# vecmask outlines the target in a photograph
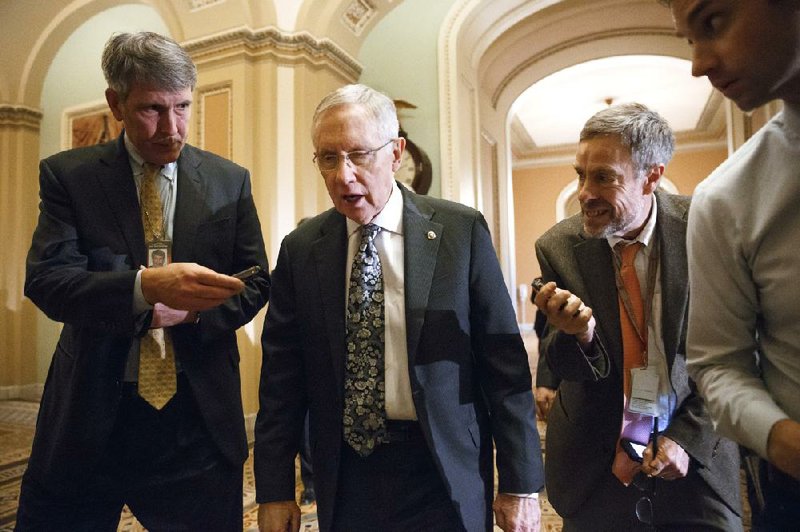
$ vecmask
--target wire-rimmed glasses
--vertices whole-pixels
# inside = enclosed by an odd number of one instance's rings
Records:
[[[635,478],[633,483],[641,490],[645,492],[637,501],[635,507],[635,513],[638,520],[642,523],[653,527],[653,506],[651,498],[651,495],[654,495],[654,478],[647,478],[646,476],[644,480],[650,485],[646,487],[638,484]]]
[[[352,168],[356,167],[361,168],[369,168],[373,162],[377,152],[396,140],[396,138],[392,138],[379,147],[366,150],[357,150],[341,153],[323,153],[321,154],[315,153],[313,160],[321,172],[326,173],[335,170],[339,165],[340,158],[344,159],[345,164],[347,164]]]
[[[652,530],[656,530],[653,524],[654,520],[653,505],[652,499],[655,495],[655,477],[647,477],[641,472],[633,478],[633,484],[644,493],[638,500],[635,507],[635,513],[638,520],[642,523],[646,525]],[[655,457],[658,450],[658,417],[654,417],[653,428],[651,437],[652,447],[652,456]]]

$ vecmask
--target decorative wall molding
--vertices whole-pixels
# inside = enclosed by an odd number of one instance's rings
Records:
[[[94,101],[83,103],[64,109],[61,119],[61,149],[65,150],[77,147],[90,145],[115,139],[121,133],[122,125],[113,116],[106,101],[99,99]],[[83,135],[79,134],[82,127],[92,128],[92,131],[82,131]],[[76,135],[83,138],[83,141],[75,144]],[[81,123],[85,120],[91,120],[94,124]]]
[[[440,31],[438,45],[440,137],[440,168],[441,198],[459,201],[456,145],[459,128],[458,101],[459,95],[458,42],[459,32],[473,9],[479,4],[481,0],[456,0],[443,21]]]
[[[373,5],[367,0],[353,0],[344,12],[341,19],[345,26],[356,36],[360,36],[368,22],[373,18],[377,11]]]
[[[226,102],[227,108],[228,123],[217,125],[226,128],[227,148],[227,154],[217,154],[233,160],[233,111],[232,106],[233,94],[231,82],[224,83],[202,87],[198,87],[197,91],[200,105],[198,107],[197,120],[199,136],[198,146],[203,149],[208,149],[206,138],[206,129],[211,125],[206,123],[206,105],[208,97],[223,94],[227,96]]]
[[[9,127],[20,127],[32,129],[37,131],[39,130],[43,114],[40,110],[21,105],[16,105],[0,104],[0,126]]]
[[[212,6],[224,3],[227,0],[188,0],[189,10],[192,12],[198,11]]]
[[[565,166],[573,166],[575,159],[575,154],[577,147],[577,138],[575,143],[539,148],[529,152],[514,154],[512,165],[513,170],[542,167]],[[716,130],[705,132],[686,131],[675,133],[676,143],[681,152],[704,151],[724,148],[726,144],[725,130]]]
[[[0,387],[0,400],[19,400],[35,402],[40,402],[44,386],[42,383],[33,383],[35,384],[4,386]]]
[[[506,88],[511,83],[525,70],[537,63],[555,54],[574,47],[589,43],[599,47],[602,41],[624,37],[641,37],[645,36],[668,37],[675,38],[674,30],[662,27],[643,27],[641,28],[629,28],[615,29],[587,34],[561,42],[543,50],[527,59],[508,72],[502,80],[496,87],[491,97],[492,108],[497,109],[498,102]]]
[[[280,61],[291,64],[300,61],[306,61],[314,65],[329,66],[351,81],[357,81],[363,68],[360,63],[343,49],[327,38],[318,39],[308,32],[304,31],[288,33],[273,27],[254,30],[246,26],[210,36],[181,43],[198,65],[223,58],[241,54],[252,57],[272,55]]]

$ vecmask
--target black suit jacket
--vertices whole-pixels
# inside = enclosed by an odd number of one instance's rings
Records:
[[[536,242],[536,252],[545,282],[553,281],[580,297],[592,310],[597,322],[592,353],[584,355],[575,338],[548,326],[541,348],[554,372],[562,378],[557,399],[548,417],[546,473],[548,498],[560,515],[569,516],[579,511],[583,503],[593,492],[602,476],[610,471],[622,419],[622,374],[623,356],[617,291],[614,277],[612,252],[606,240],[584,235],[580,214],[558,223]],[[661,244],[660,267],[663,341],[672,385],[677,397],[677,407],[674,416],[664,434],[682,446],[691,458],[691,465],[726,504],[740,515],[738,464],[738,450],[734,443],[715,434],[703,400],[686,372],[685,346],[688,294],[687,261],[685,240],[686,222],[690,200],[686,197],[656,193],[658,210],[655,236]]]
[[[122,136],[116,142],[59,153],[40,162],[40,215],[27,259],[25,294],[52,319],[64,323],[46,380],[29,468],[46,486],[68,489],[91,468],[106,446],[116,416],[126,358],[134,342],[147,331],[152,313],[137,317],[132,313],[134,281],[138,268],[146,262],[146,248],[135,184]],[[269,271],[248,172],[231,162],[187,145],[178,159],[178,181],[173,236],[173,262],[195,262],[222,273],[232,273],[256,264]],[[267,301],[270,278],[266,275],[247,280],[245,291],[214,309],[201,313],[200,322],[171,328],[176,356],[196,396],[202,414],[221,453],[234,464],[243,463],[248,453],[240,393],[239,356],[234,330],[251,320]]]
[[[403,213],[406,322],[409,368],[413,399],[424,436],[456,509],[468,530],[488,530],[491,526],[491,501],[493,497],[492,438],[496,445],[500,492],[533,493],[544,485],[540,448],[534,417],[530,372],[510,300],[484,219],[478,212],[458,204],[414,194],[401,187],[404,204]],[[301,225],[284,240],[273,276],[273,290],[263,333],[263,357],[259,412],[256,425],[255,468],[258,502],[294,500],[295,473],[294,464],[306,409],[310,412],[310,436],[321,530],[328,530],[332,523],[343,434],[342,421],[345,350],[345,283],[347,236],[345,217],[332,209]]]

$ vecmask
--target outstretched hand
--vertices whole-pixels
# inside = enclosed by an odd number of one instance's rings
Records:
[[[244,288],[244,282],[230,276],[218,273],[208,268],[192,263],[173,263],[166,266],[142,269],[141,280],[142,291],[147,302],[153,305],[160,302],[173,309],[191,311],[202,311],[218,306],[230,297],[240,293]]]

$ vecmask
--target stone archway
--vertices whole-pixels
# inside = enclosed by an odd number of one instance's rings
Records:
[[[689,51],[685,43],[675,36],[668,10],[649,0],[600,0],[589,3],[578,0],[513,2],[496,3],[485,0],[464,0],[455,4],[440,36],[441,91],[442,195],[481,208],[487,179],[495,183],[494,193],[498,198],[497,226],[492,229],[500,234],[499,254],[508,285],[515,286],[515,239],[513,219],[509,130],[512,104],[526,88],[549,74],[578,63],[611,55],[642,54],[669,55],[687,59]],[[482,149],[482,139],[492,139],[493,150]],[[485,154],[494,154],[496,160],[487,162],[482,160]],[[493,168],[496,175],[485,175],[484,168]]]

